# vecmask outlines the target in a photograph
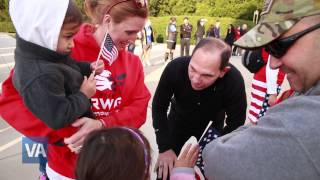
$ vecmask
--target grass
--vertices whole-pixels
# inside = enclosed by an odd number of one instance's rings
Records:
[[[0,32],[5,32],[14,33],[15,31],[15,29],[12,23],[10,22],[0,22]]]

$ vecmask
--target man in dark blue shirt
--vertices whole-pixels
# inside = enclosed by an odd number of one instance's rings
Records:
[[[189,18],[187,17],[184,18],[184,22],[181,26],[180,24],[180,31],[181,43],[181,47],[180,56],[189,56],[190,43],[192,30],[192,24],[189,23]]]
[[[213,121],[213,125],[222,135],[230,132],[244,124],[246,115],[246,109],[247,105],[246,98],[244,81],[240,72],[228,62],[231,55],[231,50],[229,46],[221,40],[213,38],[205,38],[200,41],[195,48],[191,57],[181,57],[174,60],[167,65],[162,75],[155,93],[152,104],[152,110],[153,124],[156,134],[156,138],[159,149],[159,154],[158,161],[156,165],[163,174],[159,175],[165,179],[168,174],[168,170],[171,170],[180,151],[184,143],[192,136],[195,136],[198,140],[205,129],[209,121]],[[170,105],[169,113],[167,113]],[[225,121],[225,113],[227,117]]]

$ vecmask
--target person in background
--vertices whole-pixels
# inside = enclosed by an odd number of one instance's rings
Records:
[[[235,40],[236,32],[235,34],[235,29],[233,25],[234,24],[229,24],[227,31],[226,38],[225,36],[225,41],[232,49],[232,55],[234,55],[233,50],[233,44]]]
[[[241,30],[240,26],[236,26],[238,27],[235,29],[235,40],[238,40],[241,36]],[[240,51],[241,49],[235,46],[233,48],[233,54],[237,56],[241,55],[240,54]]]
[[[319,132],[320,123],[319,119],[320,115],[320,53],[319,49],[320,29],[320,1],[314,0],[296,0],[292,1],[275,0],[271,1],[265,1],[261,18],[258,24],[236,42],[234,44],[245,49],[251,49],[265,47],[267,52],[271,55],[270,62],[271,69],[281,69],[287,74],[287,78],[291,88],[295,91],[295,95],[269,109],[267,114],[259,119],[259,123],[255,126],[250,125],[242,127],[227,135],[217,138],[206,146],[202,154],[204,161],[205,173],[209,180],[222,180],[226,179],[231,180],[240,179],[253,180],[257,179],[264,180],[304,179],[313,180],[320,180],[320,175],[319,171],[320,163],[320,130]]]
[[[200,18],[197,22],[197,27],[195,35],[196,39],[196,44],[198,44],[199,43],[202,38],[203,40],[206,31],[205,30],[205,22],[207,22],[207,19],[203,18]]]
[[[169,58],[169,54],[170,56],[170,60],[174,59],[173,58],[173,54],[176,46],[177,34],[176,19],[175,17],[171,17],[169,23],[166,28],[166,33],[167,41],[166,39],[167,45],[167,49],[165,53],[165,59],[164,57],[165,63]]]
[[[187,17],[184,18],[184,22],[181,26],[180,24],[180,33],[181,43],[181,47],[180,56],[189,56],[190,44],[190,42],[192,30],[193,27],[192,26],[189,22],[189,18]]]
[[[151,66],[150,59],[150,53],[152,48],[152,44],[154,41],[154,32],[151,25],[151,21],[148,19],[143,29],[142,34],[142,44],[143,52],[141,57],[143,66]]]
[[[206,36],[207,37],[215,37],[214,26],[215,25],[211,24],[207,31]]]
[[[144,52],[143,51],[143,44],[144,38],[142,30],[137,33],[137,38],[135,39],[140,41],[138,41],[140,46],[141,46],[141,52],[140,57],[142,60],[142,56]]]
[[[192,135],[199,139],[209,122],[213,120],[213,127],[221,134],[226,134],[234,130],[244,124],[246,116],[246,109],[247,105],[246,98],[244,81],[241,74],[233,65],[229,64],[229,59],[231,55],[230,47],[222,40],[214,38],[203,38],[196,46],[191,56],[180,57],[170,62],[163,71],[152,102],[152,111],[153,125],[159,150],[159,156],[155,168],[158,172],[158,176],[165,180],[168,174],[174,166],[176,162],[177,156],[180,152],[183,145]],[[169,114],[167,112],[170,106]]]
[[[243,24],[240,29],[240,37],[241,37],[248,31],[247,26],[247,24]],[[240,57],[241,56],[243,55],[245,50],[239,47],[237,47],[237,49],[239,53]]]
[[[247,26],[247,24],[243,24],[241,27],[240,31],[240,35],[241,37],[248,31]]]
[[[214,27],[214,37],[216,38],[220,38],[220,22],[221,21],[217,20]]]
[[[251,90],[251,100],[248,114],[248,118],[252,124],[257,124],[259,119],[266,114],[267,110],[271,107],[276,104],[277,97],[280,92],[281,88],[285,75],[283,71],[278,69],[270,69],[270,55],[263,49],[259,50],[261,51],[255,51],[251,53],[251,57],[245,57],[248,58],[258,58],[264,61],[265,65],[258,71],[254,73],[252,81]]]

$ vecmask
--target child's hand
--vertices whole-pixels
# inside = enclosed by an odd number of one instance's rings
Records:
[[[199,147],[200,146],[196,145],[191,148],[191,144],[188,144],[187,146],[182,153],[181,156],[180,155],[175,163],[175,167],[188,167],[193,168],[195,165],[196,161],[198,157],[199,151]]]
[[[94,70],[95,74],[96,75],[102,73],[105,67],[104,68],[104,64],[103,60],[98,60],[98,61],[91,63],[90,66],[93,72]]]
[[[91,74],[88,79],[86,76],[85,76],[81,86],[80,89],[81,92],[85,94],[88,98],[91,98],[96,92],[96,80],[94,78],[94,73],[91,73]]]

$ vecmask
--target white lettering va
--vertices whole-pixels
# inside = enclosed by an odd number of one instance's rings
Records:
[[[32,144],[32,148],[30,150],[29,144],[25,144],[25,146],[27,153],[28,157],[39,157],[39,154],[42,154],[43,157],[47,157],[46,154],[45,149],[43,145],[44,144]]]
[[[115,108],[119,105],[121,104],[121,97],[119,97],[115,99],[105,99],[105,100],[102,98],[93,98],[91,99],[93,107],[98,110],[100,110],[100,106],[103,110],[114,108]]]

